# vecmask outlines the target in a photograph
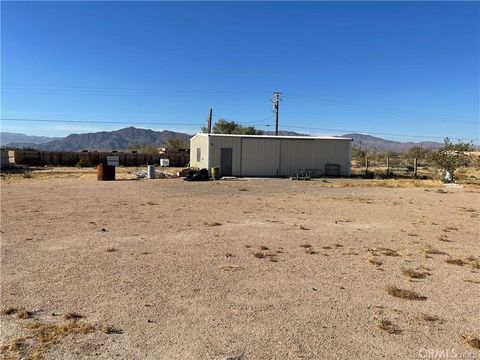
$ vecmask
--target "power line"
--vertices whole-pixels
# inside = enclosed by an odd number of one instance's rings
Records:
[[[237,123],[241,124],[255,124],[263,122],[270,119],[274,117],[274,115],[269,115],[269,116],[264,118],[260,120],[254,121],[248,121],[246,122],[240,121]],[[221,115],[214,114],[213,116],[219,120],[224,120],[237,122],[238,121],[233,120],[232,121],[230,117],[226,117]]]
[[[70,85],[58,85],[38,84],[16,83],[4,83],[1,85],[14,85],[9,87],[12,88],[27,88],[27,91],[29,86],[33,86],[35,91],[35,88],[42,88],[40,87],[48,88],[44,90],[57,90],[54,88],[67,89],[81,89],[99,91],[109,90],[122,91],[156,91],[166,93],[173,93],[177,94],[186,93],[199,94],[197,93],[212,94],[222,93],[227,94],[249,94],[270,93],[270,90],[264,90],[226,91],[208,91],[200,90],[196,91],[188,90],[189,91],[181,90],[169,90],[158,88],[133,88],[111,87],[84,86]],[[7,86],[2,86],[2,88],[10,88]],[[52,88],[54,89],[47,89]]]
[[[110,121],[88,120],[70,120],[48,119],[17,118],[16,118],[1,118],[0,121],[25,122],[42,122],[65,123],[77,123],[100,124],[117,124],[140,125],[165,125],[195,126],[204,126],[204,123],[183,123],[161,122],[135,121],[137,122],[127,121]],[[394,133],[374,132],[368,132],[356,130],[338,129],[310,127],[286,124],[282,126],[286,128],[333,132],[340,133],[356,133],[372,135],[389,136],[419,138],[444,139],[444,137],[427,135],[418,135]],[[480,138],[470,138],[450,136],[450,138],[465,141],[479,141]],[[260,124],[256,127],[268,127],[273,126],[273,124]],[[269,118],[273,116],[272,114]],[[268,119],[267,118],[261,121]]]
[[[368,132],[356,130],[334,129],[320,128],[289,125],[283,125],[283,127],[298,129],[315,130],[332,132],[355,133],[372,135],[393,136],[403,137],[420,138],[445,139],[445,137],[438,136],[424,135],[401,134],[395,133],[372,132]],[[461,140],[469,140],[476,141],[480,140],[480,138],[462,138],[458,137],[450,136],[450,138]],[[270,126],[269,124],[265,126]]]
[[[407,111],[391,109],[381,110],[376,109],[369,105],[329,99],[318,97],[306,96],[297,94],[289,93],[285,93],[287,96],[299,98],[307,102],[326,105],[331,104],[335,104],[353,107],[366,108],[371,108],[367,111],[373,112],[379,114],[388,114],[391,116],[401,117],[410,116],[415,113]],[[474,119],[474,117],[457,116],[451,115],[425,114],[427,115],[421,115],[421,117],[440,119],[451,121],[467,123],[477,123],[479,119]],[[463,119],[465,120],[458,120]]]
[[[129,121],[110,121],[88,120],[69,120],[47,119],[42,119],[20,118],[1,118],[0,121],[25,122],[42,122],[65,123],[78,123],[101,124],[128,124],[133,125],[137,124],[144,125],[171,125],[194,126],[201,126],[205,124],[199,123],[180,123],[158,122],[151,122],[135,121],[137,122]]]

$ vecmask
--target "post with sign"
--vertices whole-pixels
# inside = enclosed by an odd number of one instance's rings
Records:
[[[107,156],[107,164],[108,166],[112,166],[114,167],[119,166],[119,157],[117,156]]]
[[[107,156],[107,164],[106,165],[102,164],[99,164],[97,168],[97,179],[100,181],[114,181],[115,179],[115,167],[120,165],[119,164],[119,157],[117,156]]]

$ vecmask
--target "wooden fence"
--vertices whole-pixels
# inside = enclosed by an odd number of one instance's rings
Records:
[[[188,151],[184,151],[168,150],[164,153],[160,154],[132,153],[120,152],[74,152],[44,151],[22,150],[15,150],[15,163],[18,164],[32,166],[43,166],[47,165],[62,166],[76,166],[81,160],[94,166],[101,163],[106,164],[106,157],[112,155],[118,156],[120,165],[129,167],[159,164],[160,159],[169,159],[170,166],[177,167],[185,167],[190,161]]]

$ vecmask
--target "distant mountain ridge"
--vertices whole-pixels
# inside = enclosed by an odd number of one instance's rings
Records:
[[[72,134],[64,138],[59,138],[50,141],[35,144],[31,143],[14,143],[6,143],[4,145],[22,147],[31,147],[39,150],[60,151],[80,151],[84,150],[97,151],[127,150],[130,145],[143,145],[147,144],[157,147],[164,147],[169,139],[178,138],[187,143],[192,135],[167,130],[161,131],[131,127],[126,128],[114,131],[105,131],[93,133],[76,134]]]
[[[424,148],[435,149],[440,148],[443,144],[441,143],[428,141],[426,142],[402,142],[387,140],[369,135],[360,134],[354,133],[342,135],[342,137],[348,137],[353,139],[353,147],[363,149],[369,151],[374,151],[374,150],[382,152],[385,151],[389,151],[401,153],[407,151],[414,146],[420,146]]]
[[[0,135],[0,145],[7,145],[19,147],[19,146],[28,147],[32,145],[47,143],[48,142],[59,139],[60,138],[41,136],[31,136],[19,133],[1,132]]]
[[[167,130],[161,131],[156,131],[148,129],[142,129],[133,127],[130,127],[119,130],[80,134],[72,134],[64,138],[46,143],[36,146],[40,150],[67,151],[98,150],[96,151],[127,150],[129,145],[140,144],[145,144],[152,145],[156,147],[164,147],[169,139],[178,138],[184,141],[189,141],[191,136],[187,134]]]
[[[130,127],[113,131],[105,131],[93,133],[77,134],[72,134],[64,138],[53,138],[29,136],[21,134],[1,133],[2,145],[21,147],[31,147],[39,150],[62,151],[71,151],[94,150],[98,151],[125,150],[131,145],[137,144],[142,145],[152,145],[156,147],[164,147],[169,139],[174,138],[178,138],[185,142],[189,141],[192,135],[166,130],[160,131]],[[353,146],[359,148],[369,151],[383,151],[404,152],[414,146],[420,146],[433,149],[439,148],[443,144],[436,142],[401,142],[383,139],[369,135],[352,133],[343,135],[341,137],[348,137],[353,139]],[[290,131],[280,131],[278,135],[287,136],[310,136],[307,134],[303,134]],[[8,138],[16,140],[15,142],[7,142]],[[273,132],[266,132],[266,135],[273,135]]]

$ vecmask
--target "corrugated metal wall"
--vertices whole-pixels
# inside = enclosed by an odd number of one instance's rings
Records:
[[[280,154],[281,156],[280,148],[281,140],[275,139],[243,138],[242,143],[241,172],[242,176],[278,176],[282,175],[280,171]]]
[[[198,135],[191,140],[191,166],[210,169],[215,166],[221,167],[221,148],[231,148],[233,153],[232,160],[232,172],[234,176],[293,176],[301,169],[317,169],[319,174],[324,174],[326,164],[340,164],[341,176],[349,176],[351,172],[351,151],[352,141],[340,139],[311,139],[277,138],[246,137],[232,136],[216,136]],[[197,148],[201,148],[201,162],[196,161]]]
[[[280,170],[280,175],[285,176],[289,176],[298,173],[299,169],[318,169],[320,174],[324,173],[326,164],[340,164],[341,175],[349,177],[351,169],[350,165],[351,159],[351,141],[347,140],[321,139],[312,140],[304,139],[281,139]]]

